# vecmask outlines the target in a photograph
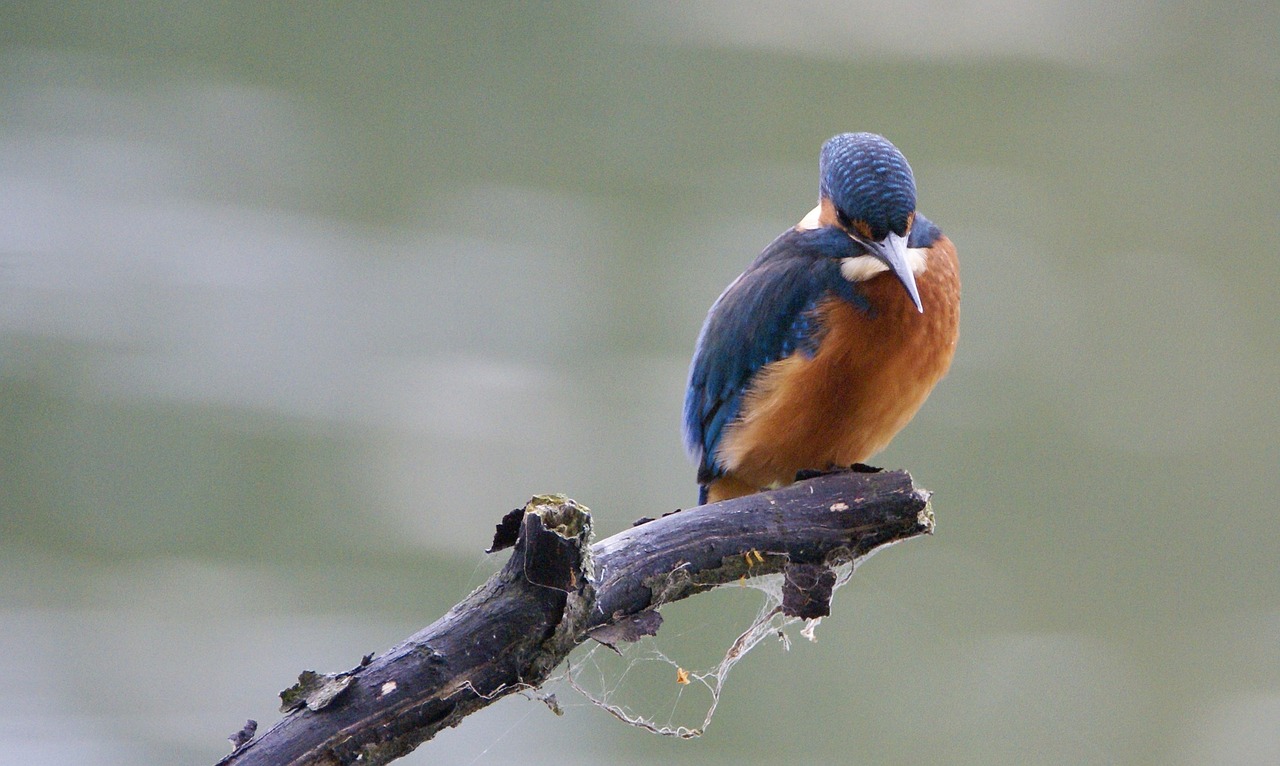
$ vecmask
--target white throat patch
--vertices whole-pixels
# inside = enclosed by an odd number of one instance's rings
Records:
[[[843,277],[851,282],[860,282],[865,281],[880,273],[889,271],[889,266],[873,256],[864,254],[858,256],[845,258],[841,260],[840,270]],[[918,276],[927,270],[927,250],[920,248],[910,248],[906,250],[906,262],[914,275]]]

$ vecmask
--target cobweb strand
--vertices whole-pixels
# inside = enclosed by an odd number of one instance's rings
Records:
[[[784,630],[802,619],[784,615],[781,608],[783,576],[779,574],[748,579],[743,584],[764,593],[764,603],[750,625],[737,636],[714,668],[705,672],[687,671],[655,647],[650,650],[656,659],[669,665],[676,670],[681,690],[690,683],[697,682],[704,686],[710,694],[710,702],[700,726],[660,725],[651,718],[631,713],[622,706],[609,701],[613,695],[602,675],[602,692],[597,696],[578,682],[583,665],[569,665],[563,676],[569,685],[591,703],[624,723],[659,735],[684,739],[699,738],[710,725],[718,706],[724,686],[732,668],[765,639],[772,636],[780,640],[785,650],[790,648],[790,640]],[[836,568],[837,577],[833,592],[848,582],[855,568],[855,563],[846,563]],[[800,634],[811,642],[816,641],[815,630],[821,619],[807,620]],[[617,691],[622,681],[643,658],[633,657],[612,689]],[[592,647],[591,654],[601,647]]]

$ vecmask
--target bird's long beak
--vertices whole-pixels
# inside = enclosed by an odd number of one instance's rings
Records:
[[[923,314],[923,308],[913,274],[907,259],[907,238],[891,232],[884,239],[876,242],[862,242],[870,254],[887,265],[897,277],[908,293],[918,311]]]

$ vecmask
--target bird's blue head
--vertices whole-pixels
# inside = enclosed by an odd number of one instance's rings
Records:
[[[876,134],[863,132],[836,135],[824,144],[820,158],[820,192],[822,199],[834,208],[836,223],[872,255],[886,264],[903,284],[918,309],[922,310],[914,279],[906,258],[906,242],[915,217],[916,188],[912,170],[901,152],[885,138]]]

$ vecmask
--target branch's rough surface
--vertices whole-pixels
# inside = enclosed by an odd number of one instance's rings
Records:
[[[508,525],[520,524],[512,555],[503,570],[431,625],[379,657],[366,658],[353,670],[328,676],[313,674],[283,694],[288,715],[260,736],[242,744],[219,765],[384,764],[406,754],[441,730],[504,695],[538,687],[575,647],[605,629],[604,642],[628,640],[657,630],[660,620],[652,609],[740,578],[788,571],[787,588],[800,616],[817,616],[830,606],[827,568],[865,556],[881,546],[933,531],[928,492],[915,486],[906,471],[875,473],[844,472],[817,477],[780,489],[671,514],[590,545],[591,521],[588,511],[564,496],[537,496]]]

